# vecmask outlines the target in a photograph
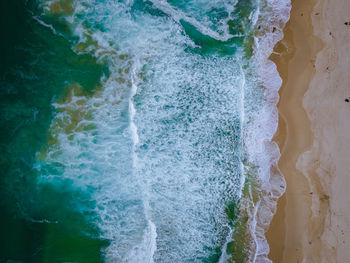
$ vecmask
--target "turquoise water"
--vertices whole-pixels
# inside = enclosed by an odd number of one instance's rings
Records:
[[[2,43],[1,78],[1,140],[1,228],[0,262],[267,262],[268,247],[264,238],[264,232],[273,212],[275,199],[283,192],[284,184],[276,167],[279,154],[277,147],[271,140],[277,124],[276,107],[280,80],[273,64],[266,59],[281,36],[281,29],[289,14],[289,2],[254,0],[193,1],[135,0],[68,0],[42,1],[1,2]]]

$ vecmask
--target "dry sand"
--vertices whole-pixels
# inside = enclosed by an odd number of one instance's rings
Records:
[[[275,53],[271,57],[277,64],[283,83],[280,93],[281,98],[279,104],[280,119],[278,131],[275,138],[279,145],[282,153],[279,165],[286,179],[287,187],[285,195],[279,200],[277,212],[271,224],[267,236],[271,249],[270,258],[276,263],[329,263],[333,262],[346,263],[350,262],[350,106],[345,100],[350,95],[350,25],[343,24],[350,21],[350,0],[292,0],[291,18],[284,31],[286,36],[275,46]]]

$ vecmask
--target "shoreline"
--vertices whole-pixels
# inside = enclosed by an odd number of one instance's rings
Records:
[[[287,187],[284,196],[278,200],[276,213],[271,222],[270,227],[266,235],[270,248],[270,253],[269,258],[274,262],[278,263],[283,262],[297,262],[302,260],[303,256],[303,249],[306,245],[303,237],[307,222],[304,218],[309,217],[310,212],[311,200],[308,195],[309,191],[308,182],[304,177],[296,168],[298,156],[311,147],[313,136],[311,132],[309,119],[302,105],[302,99],[315,72],[314,66],[310,63],[314,58],[318,50],[312,50],[309,44],[316,40],[313,35],[313,28],[310,15],[316,1],[308,2],[301,0],[292,0],[292,6],[290,18],[284,29],[284,38],[275,46],[274,51],[270,58],[276,65],[283,82],[279,92],[280,96],[280,100],[278,104],[279,118],[278,130],[275,136],[275,140],[280,147],[281,155],[278,165],[285,178]],[[291,259],[285,261],[284,258]]]
[[[347,106],[343,99],[350,95],[350,80],[347,76],[350,66],[344,55],[341,60],[339,54],[347,54],[346,45],[350,40],[350,29],[343,28],[350,15],[350,3],[345,0],[336,0],[331,4],[329,0],[315,0],[311,1],[293,0],[290,20],[284,28],[284,37],[275,47],[270,59],[276,63],[278,71],[283,80],[278,107],[279,113],[279,124],[275,139],[281,150],[279,165],[287,183],[286,193],[279,199],[276,213],[266,234],[270,249],[269,257],[274,263],[317,262],[345,262],[350,255],[345,246],[350,243],[350,212],[347,211],[346,206],[350,200],[346,194],[346,185],[350,185],[350,166],[346,160],[350,153],[350,141],[347,137],[350,133],[350,125],[347,121],[350,114],[350,102]],[[342,144],[337,139],[337,135],[343,139]]]

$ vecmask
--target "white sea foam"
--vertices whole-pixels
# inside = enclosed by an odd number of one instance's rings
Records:
[[[202,34],[207,35],[217,40],[226,41],[233,37],[237,37],[242,35],[233,35],[229,33],[228,26],[225,22],[231,17],[223,20],[219,32],[210,28],[212,24],[208,21],[203,20],[204,16],[201,17],[203,21],[198,21],[194,16],[188,15],[184,12],[171,5],[167,2],[163,0],[151,0],[154,5],[168,15],[178,23],[183,20],[189,23],[197,28]],[[220,1],[225,5],[221,5],[228,9],[227,10],[228,12],[232,12],[235,4],[237,0],[236,1]],[[202,3],[196,8],[204,8],[208,10],[213,6],[211,1]],[[220,6],[220,2],[216,2],[214,6]],[[232,2],[228,4],[227,2]]]
[[[278,91],[281,86],[282,81],[277,71],[276,66],[269,58],[275,45],[283,36],[283,27],[289,18],[290,8],[290,0],[277,1],[275,0],[260,0],[259,17],[256,23],[257,30],[255,58],[264,89],[264,106],[260,111],[247,126],[247,138],[245,142],[251,162],[259,166],[258,177],[262,187],[262,192],[259,202],[255,204],[250,216],[251,220],[251,231],[255,241],[255,251],[253,254],[252,262],[262,263],[272,261],[268,259],[269,247],[265,237],[265,233],[276,210],[277,200],[284,192],[286,187],[284,178],[278,167],[278,162],[280,155],[279,149],[277,145],[272,139],[277,129],[278,121],[278,114],[277,105],[279,97]]]
[[[145,215],[148,222],[148,226],[144,232],[143,236],[143,240],[141,244],[138,244],[132,248],[128,256],[124,259],[126,263],[127,262],[139,263],[137,262],[154,263],[153,256],[157,248],[156,241],[157,235],[156,228],[155,224],[152,222],[150,213],[149,198],[147,193],[149,189],[146,189],[146,191],[144,190],[143,198],[142,198],[144,207]],[[137,128],[134,120],[136,112],[133,100],[137,92],[137,74],[140,70],[138,61],[135,61],[133,69],[131,75],[131,79],[132,83],[129,101],[129,108],[130,128],[132,137],[133,145],[132,151],[133,165],[133,170],[138,172],[138,160],[136,152],[136,148],[139,142],[139,138],[137,132]],[[148,184],[143,186],[143,187],[149,188]],[[139,177],[139,181],[143,180]]]
[[[70,102],[53,104],[59,112],[55,120],[72,124],[71,111],[92,112],[92,118],[82,118],[74,130],[67,135],[64,128],[51,127],[57,129],[60,146],[51,148],[46,162],[60,162],[65,169],[62,175],[49,174],[42,180],[49,180],[61,178],[72,179],[78,187],[91,191],[96,204],[96,223],[102,231],[102,237],[112,241],[105,253],[107,262],[196,262],[212,255],[208,248],[222,247],[221,262],[230,256],[226,254],[225,247],[231,240],[232,230],[229,226],[225,210],[228,203],[241,195],[243,183],[242,140],[250,162],[258,166],[258,176],[264,193],[250,212],[250,229],[254,239],[251,256],[252,262],[267,262],[268,247],[264,235],[273,213],[276,200],[284,190],[284,180],[278,172],[277,163],[279,156],[277,145],[271,141],[277,126],[277,92],[281,83],[274,64],[267,59],[274,45],[282,36],[281,29],[289,15],[289,1],[260,0],[260,9],[250,14],[250,20],[265,32],[257,35],[255,55],[250,63],[253,67],[252,71],[242,70],[241,57],[221,57],[213,55],[209,58],[187,52],[185,48],[193,45],[192,40],[187,37],[178,22],[182,19],[192,25],[203,34],[224,42],[231,38],[226,24],[230,17],[225,17],[215,25],[210,19],[193,11],[171,6],[166,1],[152,0],[154,5],[169,16],[160,18],[137,10],[131,15],[133,1],[115,1],[109,0],[98,2],[85,0],[75,2],[75,13],[65,17],[79,39],[76,43],[87,43],[89,38],[95,40],[84,51],[95,55],[99,61],[108,60],[111,73],[108,79],[102,79],[103,90],[88,98],[72,95]],[[222,1],[219,6],[231,13],[237,1]],[[260,80],[266,90],[263,96],[257,85]],[[95,125],[91,131],[78,128],[89,124]],[[258,70],[258,78],[249,78],[248,73],[257,74],[253,70]],[[85,104],[77,103],[84,98]],[[272,166],[277,173],[271,173]]]

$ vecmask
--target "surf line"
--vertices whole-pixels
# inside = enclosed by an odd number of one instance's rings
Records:
[[[154,263],[153,256],[157,248],[156,243],[157,234],[155,225],[151,220],[148,194],[148,183],[146,186],[146,191],[142,191],[142,197],[145,214],[145,217],[148,223],[147,227],[144,231],[143,237],[143,241],[132,249],[131,253],[128,255],[127,262],[132,262],[139,263],[137,262]],[[137,127],[134,120],[135,119],[136,111],[133,99],[137,92],[137,73],[141,67],[139,61],[135,61],[133,68],[131,72],[131,88],[129,100],[129,120],[130,126],[129,126],[133,144],[132,147],[132,169],[133,173],[137,173],[138,169],[138,160],[136,150],[137,144],[139,143],[139,139],[137,131]]]
[[[242,77],[242,81],[240,84],[240,107],[241,109],[240,114],[241,112],[240,119],[240,146],[243,151],[244,147],[244,140],[243,142],[245,119],[245,95],[246,77],[245,73],[243,69],[242,65],[240,65],[240,73]],[[229,232],[226,238],[226,240],[224,244],[221,249],[221,255],[218,262],[220,263],[224,263],[229,261],[232,257],[232,255],[227,254],[227,247],[229,243],[233,241],[232,235],[233,237],[234,230],[228,223],[227,226],[229,228]],[[241,175],[240,186],[238,194],[238,198],[241,199],[242,197],[242,190],[244,186],[245,180],[243,157],[241,153],[240,162],[240,167],[239,165]]]

